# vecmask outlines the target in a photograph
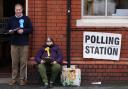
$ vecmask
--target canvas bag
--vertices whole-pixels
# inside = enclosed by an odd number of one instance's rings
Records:
[[[63,68],[62,70],[61,81],[63,86],[80,86],[81,82],[81,70],[78,68]]]

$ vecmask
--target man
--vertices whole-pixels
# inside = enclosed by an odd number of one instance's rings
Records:
[[[29,18],[28,17],[23,15],[23,8],[21,4],[16,4],[15,7],[15,16],[10,17],[9,22],[8,20],[7,30],[8,28],[8,33],[11,34],[11,39],[10,37],[11,45],[11,49],[12,65],[12,79],[9,84],[9,85],[13,85],[17,83],[18,73],[18,71],[20,71],[19,76],[20,81],[19,84],[21,85],[25,85],[26,81],[25,83],[27,73],[27,69],[26,65],[27,67],[28,52],[29,36],[29,35],[32,31],[32,24]]]
[[[44,88],[42,89],[47,89],[48,87],[48,78],[46,73],[46,69],[49,68],[51,69],[50,85],[52,88],[54,81],[55,83],[55,79],[60,71],[61,71],[61,67],[62,59],[63,59],[61,51],[58,45],[55,45],[53,39],[49,37],[48,37],[46,41],[46,42],[38,52],[35,57],[35,60],[38,64],[38,68],[40,75],[42,79],[43,84],[44,82]]]

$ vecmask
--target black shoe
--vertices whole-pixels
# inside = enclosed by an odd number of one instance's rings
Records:
[[[43,89],[49,89],[48,85],[44,85]]]
[[[53,88],[53,82],[50,82],[50,86],[48,87]]]
[[[42,86],[38,89],[49,89],[49,87],[47,86]]]

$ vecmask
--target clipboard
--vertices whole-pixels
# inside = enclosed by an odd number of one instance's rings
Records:
[[[51,64],[51,62],[52,62],[50,57],[43,57],[42,60],[45,61],[46,64]]]

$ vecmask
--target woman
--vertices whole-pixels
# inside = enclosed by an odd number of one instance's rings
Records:
[[[49,37],[48,37],[45,44],[40,49],[36,55],[35,58],[35,60],[38,64],[38,68],[40,75],[42,79],[43,84],[44,82],[44,87],[47,88],[48,88],[48,80],[46,72],[47,65],[48,67],[49,65],[48,69],[50,66],[51,71],[50,84],[51,88],[54,82],[56,77],[61,70],[61,65],[63,57],[62,56],[61,51],[58,45],[55,45],[53,39]]]

